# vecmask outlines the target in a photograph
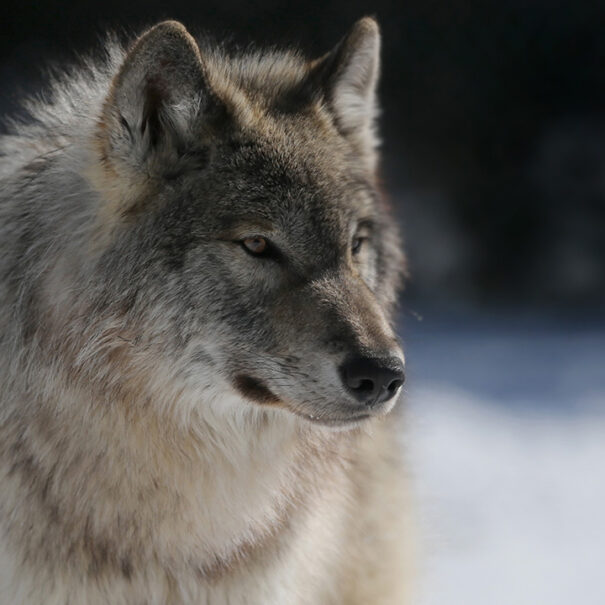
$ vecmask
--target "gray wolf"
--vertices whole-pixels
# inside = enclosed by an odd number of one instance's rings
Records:
[[[1,605],[194,604],[401,604],[407,585],[406,495],[398,453],[395,405],[403,383],[403,356],[392,329],[391,315],[404,263],[397,235],[377,177],[376,88],[379,66],[379,30],[374,20],[365,17],[329,54],[311,61],[292,51],[231,51],[193,38],[179,22],[164,22],[143,33],[128,49],[109,41],[103,58],[84,62],[55,81],[47,98],[27,101],[30,119],[13,122],[1,140],[0,255],[0,599]]]

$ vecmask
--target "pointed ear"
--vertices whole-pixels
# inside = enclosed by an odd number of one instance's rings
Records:
[[[329,53],[320,59],[313,68],[335,117],[336,123],[343,135],[352,138],[366,147],[374,148],[376,144],[374,133],[374,120],[377,112],[376,101],[376,90],[379,74],[380,44],[380,35],[378,26],[374,18],[366,17],[357,22],[347,36]]]
[[[177,170],[183,161],[183,152],[194,139],[195,131],[199,126],[198,117],[207,109],[211,99],[198,46],[184,26],[177,22],[167,21],[157,25],[142,35],[133,45],[114,79],[103,109],[100,132],[103,160],[110,165],[111,172],[119,176],[131,179],[143,174],[147,176],[167,176]]]

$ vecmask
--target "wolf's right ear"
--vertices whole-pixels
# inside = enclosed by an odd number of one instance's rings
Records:
[[[103,160],[111,169],[111,173],[125,179],[168,175],[177,171],[184,160],[188,144],[195,141],[200,125],[199,116],[207,110],[213,99],[206,79],[198,45],[182,24],[174,21],[167,21],[157,25],[142,35],[131,48],[114,80],[103,110],[99,133]]]

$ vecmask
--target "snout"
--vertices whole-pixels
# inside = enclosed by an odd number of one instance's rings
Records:
[[[340,371],[341,378],[346,390],[359,402],[367,406],[369,412],[392,399],[397,395],[405,380],[404,365],[400,357],[375,358],[358,356],[350,358],[341,366]]]

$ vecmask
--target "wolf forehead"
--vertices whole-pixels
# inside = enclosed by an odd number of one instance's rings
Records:
[[[380,197],[372,178],[360,171],[353,161],[349,166],[332,146],[326,146],[323,154],[318,153],[318,145],[292,145],[300,133],[293,132],[286,141],[276,137],[261,142],[252,140],[236,148],[229,146],[227,150],[218,150],[212,166],[208,170],[208,178],[212,180],[212,197],[216,197],[216,204],[213,208],[224,222],[233,217],[233,212],[248,212],[268,221],[279,221],[283,218],[301,216],[306,211],[309,220],[319,226],[320,219],[336,224],[345,225],[356,216],[370,218],[377,209],[377,203]],[[191,187],[201,186],[206,176],[203,170],[190,176]],[[299,135],[304,139],[308,131],[303,130]],[[210,196],[204,190],[204,200]]]

